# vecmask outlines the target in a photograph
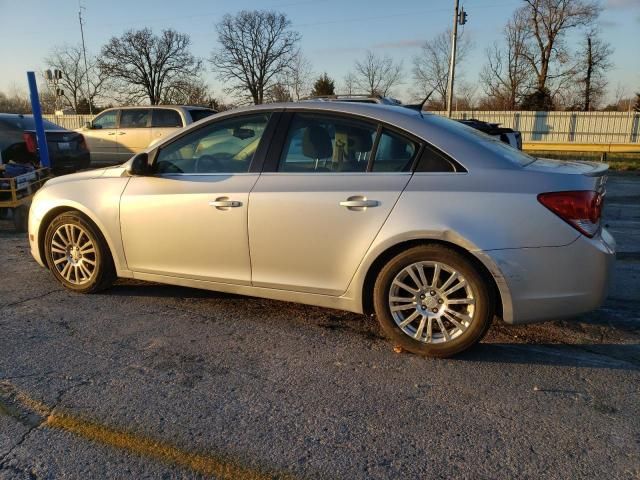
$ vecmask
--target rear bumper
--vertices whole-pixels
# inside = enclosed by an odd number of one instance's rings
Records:
[[[90,155],[89,151],[79,152],[80,153],[72,152],[62,154],[57,152],[51,156],[51,167],[54,171],[62,173],[63,172],[70,173],[82,169],[89,168],[90,164]]]
[[[519,324],[573,317],[596,309],[602,304],[607,294],[615,257],[616,244],[614,238],[603,228],[601,234],[591,240],[583,235],[567,246],[497,250],[484,252],[491,258],[501,274],[503,283],[509,295],[510,308],[505,308],[504,320],[508,323]],[[505,301],[503,292],[503,307]]]

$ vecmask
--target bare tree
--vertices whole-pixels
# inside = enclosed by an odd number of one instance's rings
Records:
[[[293,57],[291,62],[279,78],[276,85],[281,85],[287,88],[290,99],[299,100],[307,95],[311,88],[311,84],[313,73],[312,67],[310,62],[299,50]]]
[[[29,95],[24,90],[20,89],[14,84],[7,93],[0,92],[0,112],[11,113],[31,113],[31,105]]]
[[[446,105],[447,88],[451,47],[451,30],[442,32],[422,45],[420,53],[413,58],[413,76],[418,88],[415,96],[424,98],[431,90],[437,94],[442,105]],[[462,75],[457,67],[464,61],[472,47],[470,40],[466,35],[462,34],[458,36],[456,60],[456,73],[459,79]]]
[[[255,104],[263,103],[266,91],[275,83],[278,76],[283,74],[293,63],[298,52],[298,43],[301,35],[290,29],[291,22],[285,14],[272,11],[242,11],[234,16],[226,14],[217,26],[218,41],[221,48],[212,54],[210,62],[217,71],[220,79],[231,84],[226,91],[242,98],[248,95]]]
[[[164,90],[161,104],[171,104],[192,105],[203,106],[212,108],[217,101],[212,92],[209,86],[202,78],[196,77],[192,78],[187,78],[173,82],[171,85]]]
[[[388,95],[393,87],[401,83],[402,66],[401,62],[395,63],[391,57],[387,56],[379,56],[368,50],[365,58],[361,61],[356,61],[354,68],[355,87],[361,91],[373,95],[380,95],[384,96]]]
[[[280,83],[274,83],[268,90],[265,94],[265,100],[267,103],[288,102],[293,101],[287,85]]]
[[[600,13],[600,6],[595,0],[524,0],[525,4],[521,9],[520,13],[526,21],[529,38],[529,46],[526,50],[524,55],[534,72],[536,77],[535,90],[542,93],[547,89],[553,93],[553,86],[548,83],[556,81],[555,91],[566,85],[576,73],[576,66],[570,61],[571,57],[565,46],[565,37],[570,30],[592,24]]]
[[[118,82],[119,93],[127,97],[127,101],[135,103],[146,99],[153,105],[158,104],[162,99],[166,89],[193,76],[197,76],[201,68],[201,61],[192,55],[189,49],[191,42],[189,35],[180,33],[171,29],[163,30],[160,35],[154,35],[151,29],[146,28],[139,30],[129,30],[120,37],[113,37],[102,49],[98,64],[100,71]]]
[[[581,92],[581,108],[585,111],[591,111],[594,104],[598,104],[604,95],[607,84],[606,73],[612,66],[610,59],[613,51],[610,45],[600,37],[595,29],[588,31],[584,36],[581,48],[578,52],[579,66],[579,84]]]
[[[492,98],[493,105],[499,105],[499,109],[515,110],[524,95],[531,85],[533,71],[525,56],[527,52],[528,28],[526,18],[521,10],[517,10],[508,22],[503,31],[504,47],[496,42],[486,50],[487,62],[480,73],[480,77],[486,94]]]
[[[356,80],[355,76],[352,72],[348,72],[345,76],[343,80],[344,86],[344,93],[350,95],[354,93],[355,93],[356,87]]]
[[[59,81],[59,86],[64,92],[63,98],[70,107],[77,113],[86,113],[79,111],[88,106],[88,102],[94,103],[106,87],[107,76],[96,67],[97,61],[94,57],[89,57],[86,71],[84,65],[81,46],[56,46],[45,60],[46,66],[51,69],[59,69],[62,73],[62,77]],[[89,91],[87,91],[87,69],[89,76]]]

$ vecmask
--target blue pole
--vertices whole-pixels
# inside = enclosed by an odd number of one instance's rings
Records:
[[[50,167],[50,162],[48,148],[42,119],[42,115],[35,76],[34,72],[30,71],[27,74],[30,93],[32,111],[35,124],[40,163],[44,167]]]

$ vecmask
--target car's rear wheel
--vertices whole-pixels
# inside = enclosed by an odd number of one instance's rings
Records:
[[[45,236],[45,254],[47,263],[52,273],[61,284],[70,290],[81,293],[92,293],[109,287],[115,278],[115,270],[109,250],[105,241],[98,229],[78,212],[73,211],[64,213],[58,216],[49,224]]]
[[[425,245],[412,248],[394,257],[383,267],[377,278],[374,288],[374,308],[383,332],[396,345],[416,354],[437,357],[449,357],[469,348],[482,338],[490,326],[495,308],[491,289],[480,273],[464,256],[453,250],[439,245]]]

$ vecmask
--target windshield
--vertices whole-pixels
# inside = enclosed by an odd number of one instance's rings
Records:
[[[498,157],[515,164],[522,166],[528,165],[537,159],[503,142],[497,137],[489,135],[479,130],[459,122],[433,114],[429,114],[427,118],[432,122],[441,125],[451,131],[455,131],[455,133],[468,138],[472,137],[476,140],[482,142],[483,146],[491,151]]]

